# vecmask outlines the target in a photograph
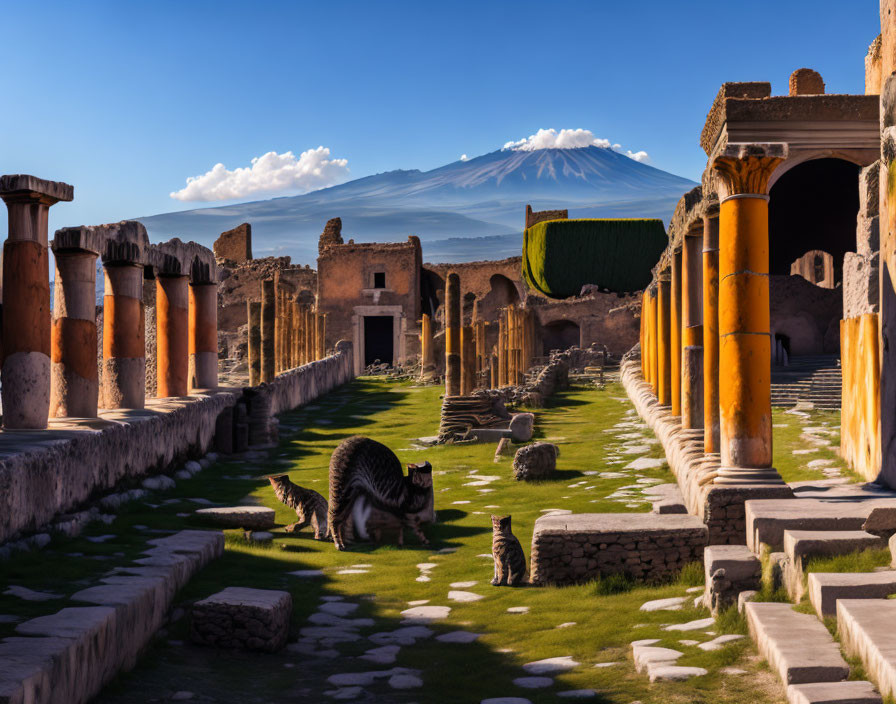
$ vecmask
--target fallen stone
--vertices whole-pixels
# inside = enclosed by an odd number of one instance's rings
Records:
[[[528,674],[538,675],[565,672],[581,664],[570,656],[562,656],[544,659],[524,664],[522,667]]]
[[[680,610],[687,599],[686,597],[673,597],[662,599],[649,601],[641,605],[639,609],[641,611],[650,612],[662,610]]]
[[[664,627],[663,630],[668,631],[683,631],[704,630],[711,627],[716,623],[713,617],[696,620],[680,624],[672,624]]]
[[[532,676],[534,677],[522,677],[513,679],[513,684],[522,688],[533,689],[544,688],[552,686],[554,681],[552,678],[548,677]]]
[[[719,636],[712,640],[707,642],[701,643],[698,648],[705,651],[713,651],[721,649],[726,644],[742,639],[745,636],[737,634],[728,634]]]
[[[448,598],[453,601],[460,602],[472,602],[480,600],[484,598],[482,595],[467,591],[452,590],[448,592]]]
[[[526,606],[518,606],[516,607],[511,607],[507,609],[507,613],[516,614],[524,614],[530,612],[530,607]]]
[[[532,437],[534,429],[534,414],[530,413],[515,413],[511,418],[509,425],[512,440],[517,443],[524,442],[528,442]]]
[[[479,638],[480,634],[474,633],[467,631],[460,630],[443,634],[436,636],[436,640],[440,642],[466,644],[473,642]]]
[[[539,442],[519,448],[513,460],[513,468],[514,478],[520,481],[527,481],[544,479],[552,475],[556,468],[556,461],[558,453],[558,447],[552,444],[543,442]]]
[[[650,682],[663,681],[683,681],[693,677],[706,675],[709,671],[700,667],[691,667],[672,665],[665,665],[659,664],[648,669],[649,678]]]
[[[445,606],[434,606],[429,605],[413,607],[402,611],[401,614],[405,619],[404,623],[407,625],[420,624],[424,624],[436,620],[447,618],[451,611],[451,607]]]
[[[283,647],[287,640],[292,603],[289,592],[236,587],[228,587],[220,592],[193,604],[191,616],[191,638],[196,643],[220,647],[275,652]]]

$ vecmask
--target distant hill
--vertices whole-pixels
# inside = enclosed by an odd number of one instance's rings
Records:
[[[568,208],[570,217],[658,217],[668,221],[679,197],[696,183],[634,160],[611,149],[591,146],[571,149],[545,149],[530,151],[500,150],[467,160],[454,162],[430,171],[400,170],[369,176],[303,195],[140,217],[154,241],[175,236],[210,246],[220,233],[245,221],[253,224],[253,252],[254,256],[290,255],[296,263],[314,264],[317,254],[317,240],[327,219],[339,216],[343,222],[343,236],[358,241],[403,241],[410,233],[421,237],[425,261],[464,261],[520,255],[525,204],[530,203],[536,209]]]

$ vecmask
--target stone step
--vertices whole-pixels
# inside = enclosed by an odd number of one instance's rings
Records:
[[[849,668],[832,637],[824,625],[811,615],[796,612],[789,603],[747,602],[744,607],[750,633],[760,653],[779,676],[784,685],[843,681],[849,676]]]
[[[746,535],[748,547],[758,554],[761,544],[766,544],[773,550],[783,550],[784,530],[821,531],[860,531],[870,513],[876,507],[896,507],[896,498],[866,498],[862,496],[839,496],[831,499],[810,498],[788,499],[764,499],[746,500],[745,505]]]
[[[840,599],[837,603],[837,622],[839,638],[846,654],[859,657],[869,678],[875,683],[883,696],[896,696],[896,601],[887,599],[866,599],[862,600]]]
[[[762,569],[760,561],[745,545],[713,545],[705,547],[704,554],[705,589],[703,600],[706,607],[711,609],[714,614],[736,603],[740,592],[759,589]],[[724,575],[714,580],[718,570],[724,570]]]
[[[798,685],[791,685],[787,687],[787,696],[788,704],[882,704],[882,698],[871,683],[866,681],[847,681],[834,683],[818,683]]]
[[[784,532],[784,551],[793,564],[798,566],[803,565],[812,557],[826,557],[847,554],[873,548],[885,548],[887,544],[884,539],[861,530],[842,530],[826,531],[787,529]]]
[[[838,599],[883,599],[896,592],[896,571],[888,570],[879,572],[861,573],[826,573],[810,572],[808,576],[808,590],[810,601],[820,618],[836,616]]]

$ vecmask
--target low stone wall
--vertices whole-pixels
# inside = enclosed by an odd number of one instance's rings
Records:
[[[706,455],[703,450],[703,430],[682,430],[680,417],[673,416],[669,406],[660,406],[649,384],[644,381],[641,371],[639,357],[629,354],[620,367],[621,381],[640,416],[656,435],[662,444],[670,467],[677,480],[689,513],[703,520],[709,531],[709,543],[715,545],[735,544],[742,545],[746,543],[744,501],[752,499],[778,499],[793,498],[793,491],[786,485],[713,485],[720,460],[719,455]]]
[[[16,636],[0,641],[0,701],[39,704],[79,704],[91,700],[120,670],[133,668],[140,652],[163,624],[176,594],[198,570],[223,553],[225,537],[219,532],[187,530],[150,541],[150,546],[134,567],[119,568],[114,575],[105,577],[102,584],[78,591],[70,598],[74,604],[54,614],[35,618],[16,625]]]
[[[661,515],[641,513],[619,513],[615,514],[582,514],[543,516],[537,519],[533,533],[531,555],[531,580],[533,584],[575,584],[614,574],[625,574],[639,581],[658,581],[672,578],[688,563],[701,561],[708,536],[707,528],[698,517],[685,515]]]
[[[274,415],[291,410],[312,401],[354,378],[354,367],[352,343],[341,340],[336,346],[335,354],[325,358],[281,373],[272,381],[255,388],[264,392],[270,397],[270,413]]]

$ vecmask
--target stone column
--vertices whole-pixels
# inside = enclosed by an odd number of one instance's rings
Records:
[[[215,389],[218,385],[218,375],[217,364],[218,360],[217,327],[217,285],[213,283],[197,283],[189,285],[189,376],[191,389]]]
[[[657,345],[657,305],[658,301],[657,288],[658,284],[655,281],[648,290],[648,314],[647,327],[648,349],[648,381],[655,395],[657,392],[658,370]]]
[[[682,284],[683,292],[682,315],[682,377],[681,382],[682,404],[682,427],[686,429],[702,429],[704,420],[703,405],[703,374],[702,275],[702,221],[698,227],[691,229],[684,238],[682,254]]]
[[[52,244],[55,262],[53,321],[51,336],[51,394],[50,417],[97,417],[99,382],[97,360],[96,293],[96,260],[102,249],[102,238],[88,228],[77,227],[57,230]]]
[[[161,275],[157,279],[157,394],[159,398],[187,396],[189,391],[188,383],[189,377],[190,325],[188,284],[189,276]]]
[[[144,273],[142,263],[118,261],[105,261],[104,267],[103,384],[104,407],[110,409],[143,409],[145,404],[145,333],[143,300],[143,281]]]
[[[726,188],[720,207],[719,250],[719,324],[720,346],[720,405],[721,465],[714,482],[718,484],[775,483],[782,481],[772,466],[772,430],[770,380],[771,362],[769,293],[768,179],[782,159],[768,156],[745,155],[732,157],[721,156],[713,164]]]
[[[461,391],[462,395],[470,395],[476,387],[475,378],[475,348],[474,331],[472,326],[463,326],[461,330],[461,349],[462,353],[461,366]]]
[[[326,328],[326,314],[319,313],[317,316],[317,327],[318,359],[323,359],[326,355],[326,346],[325,342]]]
[[[261,323],[261,383],[273,381],[275,375],[274,345],[275,313],[274,280],[270,279],[262,282]]]
[[[5,175],[0,178],[0,195],[8,208],[8,236],[3,249],[2,274],[3,295],[2,346],[2,390],[3,424],[5,428],[39,429],[46,428],[50,406],[51,329],[50,312],[48,239],[48,210],[55,202],[73,200],[73,187],[65,183],[42,180],[29,175]]]
[[[682,367],[682,251],[673,251],[672,258],[670,288],[670,344],[669,348],[670,360],[670,396],[671,412],[673,416],[681,416],[682,394],[681,383]]]
[[[460,285],[459,275],[451,271],[446,280],[445,305],[445,317],[446,329],[445,340],[446,362],[446,396],[452,396],[461,395],[461,371],[460,338],[461,314]]]
[[[708,454],[720,453],[719,386],[719,213],[718,204],[712,204],[705,213],[703,219],[703,353],[704,375],[703,387],[704,399],[703,405],[704,415],[704,451]]]
[[[428,380],[432,375],[435,368],[435,363],[433,346],[432,325],[429,314],[422,314],[421,319],[421,379]]]
[[[255,386],[259,384],[261,380],[261,302],[247,301],[248,327],[248,352],[249,382],[250,386]]]
[[[657,302],[657,398],[660,405],[671,406],[671,307],[672,307],[670,274],[666,272],[659,275]]]

